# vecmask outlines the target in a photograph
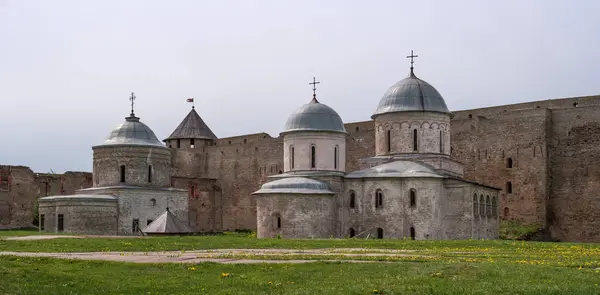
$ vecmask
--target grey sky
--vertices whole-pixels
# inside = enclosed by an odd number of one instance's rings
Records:
[[[437,87],[451,110],[456,110],[552,98],[600,94],[600,1],[399,1],[304,0],[300,1],[120,1],[0,0],[0,87],[2,134],[0,149],[0,164],[25,165],[39,172],[75,170],[91,171],[92,145],[99,144],[129,113],[129,92],[134,91],[137,97],[136,114],[162,139],[169,135],[189,110],[186,98],[195,97],[197,110],[219,138],[265,131],[277,137],[289,113],[311,99],[310,81],[314,75],[321,83],[317,91],[320,101],[334,108],[345,122],[368,120],[387,88],[408,74],[409,64],[405,57],[413,48],[419,56],[415,65],[416,75]]]

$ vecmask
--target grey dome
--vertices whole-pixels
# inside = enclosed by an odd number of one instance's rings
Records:
[[[399,161],[390,162],[369,168],[349,173],[344,177],[349,178],[377,178],[390,177],[394,178],[415,177],[423,177],[444,178],[430,167],[414,161],[399,160]]]
[[[328,184],[324,182],[308,178],[302,177],[291,177],[289,178],[285,178],[269,182],[262,185],[260,190],[253,193],[254,194],[281,193],[310,194],[335,194],[329,188]]]
[[[301,131],[325,131],[346,133],[344,125],[339,115],[330,107],[324,104],[319,103],[314,97],[312,101],[304,105],[295,111],[289,116],[284,128],[284,132]]]
[[[411,70],[411,74],[406,78],[398,82],[389,88],[380,101],[378,106],[372,118],[378,115],[386,113],[417,111],[421,111],[449,113],[449,111],[444,100],[438,91],[428,83],[416,77]]]
[[[103,143],[97,146],[126,145],[149,146],[153,146],[167,148],[164,144],[160,142],[152,130],[145,124],[139,121],[139,117],[131,116],[126,118],[126,121],[115,128],[106,139]]]

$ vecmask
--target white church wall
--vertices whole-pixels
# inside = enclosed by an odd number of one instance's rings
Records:
[[[345,172],[346,156],[346,134],[341,133],[323,132],[304,132],[300,133],[293,133],[284,135],[284,172],[293,171],[307,171],[311,170],[332,171],[336,171]],[[315,168],[311,168],[311,147],[315,145],[316,151]],[[334,158],[335,152],[334,150],[337,145],[338,149],[338,154],[337,169],[335,166]],[[294,148],[293,157],[294,166],[292,169],[292,147]]]
[[[180,220],[185,224],[189,224],[188,211],[188,195],[186,191],[175,189],[163,190],[157,189],[123,188],[118,190],[119,210],[119,235],[133,235],[133,219],[139,220],[140,229],[146,228],[148,220],[154,220],[168,209]]]
[[[376,155],[383,155],[403,153],[419,153],[450,154],[450,115],[433,112],[400,112],[378,115],[375,120]],[[417,151],[414,150],[414,130],[417,130]],[[390,132],[390,143],[388,152],[388,129]]]
[[[256,196],[257,204],[257,237],[260,238],[276,237],[278,235],[285,238],[330,238],[335,237],[335,204],[333,195],[285,194],[265,194]]]
[[[347,179],[344,196],[339,215],[342,221],[340,232],[347,238],[350,228],[354,229],[355,233],[364,238],[368,233],[373,237],[378,237],[378,227],[383,231],[383,238],[410,238],[413,227],[416,239],[435,239],[439,234],[435,226],[439,223],[435,220],[443,208],[440,207],[439,199],[443,191],[442,179],[412,178],[383,179]],[[381,206],[376,206],[376,194],[379,189],[383,194],[383,201]],[[415,190],[416,203],[411,207],[410,193],[411,189]],[[350,208],[350,199],[351,191],[355,192],[355,208]]]

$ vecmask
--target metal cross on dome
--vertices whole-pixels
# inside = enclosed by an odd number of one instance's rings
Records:
[[[414,53],[412,49],[411,51],[411,55],[407,56],[408,59],[409,57],[411,61],[411,65],[410,69],[412,74],[413,73],[414,65],[413,67],[414,62],[414,58],[417,57],[418,57],[418,55],[414,55]]]
[[[132,92],[130,97],[129,99],[131,102],[131,114],[129,114],[133,117],[135,116],[134,113],[134,101],[136,98],[134,94],[134,92]]]
[[[310,82],[309,85],[313,85],[313,89],[312,87],[313,93],[313,98],[317,99],[316,98],[316,84],[320,84],[320,82],[316,81],[316,79],[317,78],[313,77],[313,82]]]

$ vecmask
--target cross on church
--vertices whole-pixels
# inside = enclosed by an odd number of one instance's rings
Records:
[[[131,114],[129,114],[133,117],[135,116],[134,113],[134,101],[136,98],[133,92],[132,92],[130,97],[129,99],[131,102]]]
[[[310,82],[309,85],[313,85],[313,89],[312,87],[313,93],[313,98],[317,99],[316,98],[316,84],[320,84],[320,82],[316,81],[316,79],[317,78],[313,77],[313,82]]]
[[[411,74],[413,73],[414,65],[413,67],[414,62],[414,58],[417,57],[418,57],[418,55],[414,55],[413,50],[411,50],[411,55],[410,55],[406,57],[411,59],[411,65],[410,70],[411,68]]]

